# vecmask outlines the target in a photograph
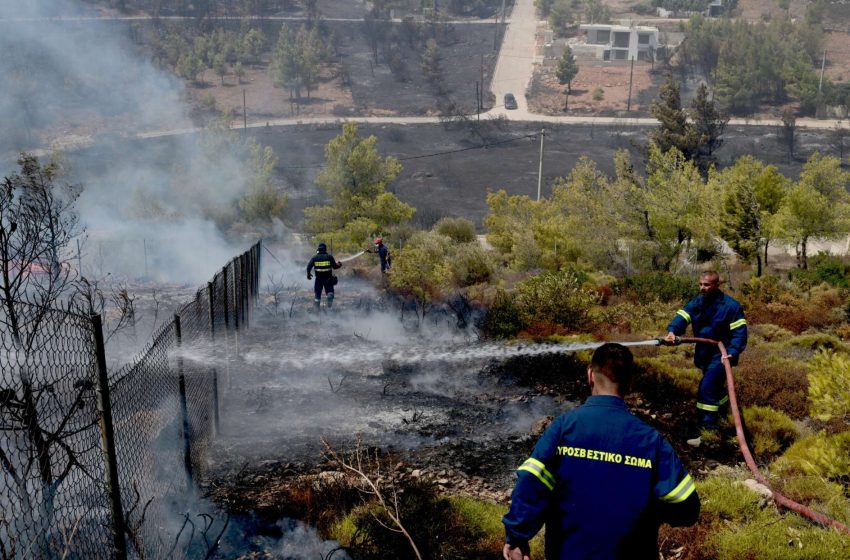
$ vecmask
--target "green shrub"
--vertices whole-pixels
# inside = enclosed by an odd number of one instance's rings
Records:
[[[748,522],[740,524],[726,524],[718,526],[719,530],[710,538],[712,553],[708,557],[724,560],[756,559],[761,560],[816,560],[846,558],[850,555],[850,540],[833,530],[823,529],[796,515],[782,515],[772,508],[766,508],[757,512]]]
[[[796,336],[787,341],[788,345],[815,351],[820,350],[829,350],[846,352],[846,347],[837,336],[832,335],[825,333],[815,333],[813,334],[805,334]]]
[[[494,558],[501,557],[505,536],[502,518],[508,509],[504,506],[461,496],[448,497],[453,510],[459,517],[463,525],[475,540],[473,549],[486,554],[486,558]],[[532,560],[544,560],[544,541],[542,531],[531,540]]]
[[[713,473],[697,484],[697,488],[702,504],[701,511],[705,514],[734,522],[740,522],[752,517],[759,511],[759,504],[760,496],[754,492],[745,489],[742,485],[742,481],[749,477],[747,472],[728,468],[724,468]]]
[[[552,322],[573,331],[588,331],[590,326],[589,312],[595,301],[593,294],[583,288],[577,274],[571,270],[560,272],[547,272],[530,278],[518,284],[516,288],[516,300],[524,325],[531,325],[536,322]]]
[[[450,264],[455,282],[459,287],[465,287],[488,281],[493,273],[493,263],[487,251],[477,243],[466,243],[459,246],[454,250]]]
[[[685,302],[698,294],[697,281],[693,277],[676,275],[660,272],[650,272],[627,277],[616,281],[612,287],[616,295],[631,295],[636,300],[642,302],[657,300],[664,302]]]
[[[674,365],[662,356],[652,357],[636,358],[636,363],[642,371],[635,381],[636,387],[646,394],[649,389],[666,386],[673,388],[685,398],[689,395],[696,396],[702,375],[692,364],[682,365]]]
[[[591,96],[592,94],[592,99],[595,101],[600,101],[604,99],[604,89],[598,86],[593,89]]]
[[[780,294],[785,293],[786,289],[782,286],[778,277],[767,275],[759,277],[753,276],[746,282],[742,286],[742,294],[747,303],[751,304],[756,302],[765,303],[769,303],[776,300]]]
[[[777,483],[777,490],[793,500],[811,507],[845,524],[850,523],[850,502],[844,493],[844,488],[841,484],[829,481],[818,476],[799,476],[782,479]]]
[[[809,288],[823,283],[842,288],[850,288],[850,282],[847,277],[850,273],[850,266],[842,258],[825,253],[820,253],[809,259],[809,267],[805,269],[792,269],[789,273],[789,279],[803,288]]]
[[[476,236],[475,227],[472,221],[464,218],[456,218],[446,217],[441,219],[434,225],[433,230],[450,238],[457,243],[468,243],[476,241]]]
[[[707,478],[697,484],[702,504],[702,513],[699,526],[708,528],[708,540],[700,545],[699,555],[686,557],[725,560],[774,560],[785,560],[835,558],[846,558],[850,553],[850,541],[837,532],[819,527],[805,519],[792,513],[780,512],[775,507],[763,507],[763,500],[758,494],[745,488],[741,481],[752,477],[745,469],[722,467],[712,472]],[[825,483],[818,487],[800,488],[809,495],[819,490],[826,501],[835,505],[821,510],[837,513],[837,519],[843,519],[842,501],[846,505],[846,500],[841,497],[841,486]]]
[[[759,406],[748,406],[743,409],[743,416],[747,429],[750,434],[754,453],[761,460],[767,460],[771,459],[788,447],[798,436],[798,429],[791,419],[786,415],[769,407]]]
[[[790,476],[805,475],[818,476],[833,480],[845,479],[850,476],[850,431],[831,435],[821,433],[802,438],[796,442],[778,459],[773,464],[773,470],[781,476]]]
[[[838,354],[828,351],[819,351],[809,364],[808,372],[809,390],[808,396],[812,416],[822,420],[829,420],[833,418],[846,419],[850,420],[850,357],[844,354]]]
[[[495,338],[512,338],[525,327],[515,297],[512,293],[500,289],[496,294],[493,302],[488,309],[478,326],[481,331],[487,336]]]
[[[793,332],[779,326],[768,323],[748,325],[748,332],[751,338],[759,337],[767,342],[782,341],[787,340],[793,337]]]

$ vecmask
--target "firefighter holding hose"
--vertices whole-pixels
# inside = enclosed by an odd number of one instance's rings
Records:
[[[545,523],[545,557],[550,560],[615,559],[654,560],[658,558],[658,530],[662,523],[678,526],[693,525],[699,517],[700,501],[694,483],[671,446],[656,430],[632,415],[624,401],[634,370],[632,353],[623,345],[608,342],[597,348],[586,371],[592,394],[583,405],[556,418],[540,438],[530,458],[517,469],[518,479],[512,495],[510,509],[503,519],[506,535],[503,556],[504,560],[530,560],[529,541]]]
[[[701,273],[699,279],[699,294],[678,311],[668,326],[664,341],[670,344],[677,344],[677,337],[685,333],[688,325],[692,325],[694,337],[716,340],[724,344],[727,354],[722,356],[716,344],[697,342],[693,362],[703,373],[696,406],[700,413],[700,426],[702,430],[714,431],[718,429],[719,410],[730,401],[725,385],[725,368],[722,360],[728,360],[730,365],[736,365],[747,344],[747,324],[742,307],[737,301],[720,290],[720,279],[717,272],[709,270]],[[686,440],[689,445],[699,447],[703,441],[698,433],[696,437]]]
[[[325,291],[327,298],[327,307],[332,308],[334,297],[334,287],[336,283],[336,277],[333,275],[332,270],[341,268],[342,264],[336,261],[333,256],[327,252],[327,247],[325,243],[318,243],[316,254],[312,257],[307,266],[307,276],[308,280],[313,278],[312,272],[315,271],[314,293],[315,297],[314,302],[314,306],[317,311],[320,307],[322,291]]]

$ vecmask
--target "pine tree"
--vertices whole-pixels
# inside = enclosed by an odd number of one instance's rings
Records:
[[[687,160],[693,160],[697,152],[700,142],[699,136],[694,125],[688,122],[686,113],[681,106],[679,85],[673,79],[672,75],[668,75],[666,81],[662,86],[657,100],[651,106],[651,114],[660,122],[659,127],[651,134],[651,139],[663,153],[673,148],[677,148]]]
[[[690,115],[697,134],[700,138],[700,152],[704,153],[711,157],[714,151],[722,145],[722,136],[729,120],[728,116],[720,112],[713,100],[709,100],[707,87],[704,83],[699,86],[696,96],[691,102]]]
[[[558,80],[561,85],[567,84],[567,90],[565,93],[565,110],[568,110],[568,102],[571,91],[571,82],[578,73],[578,67],[574,56],[570,47],[568,45],[557,65],[555,73]]]

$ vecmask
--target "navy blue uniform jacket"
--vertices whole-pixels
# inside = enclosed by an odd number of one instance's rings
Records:
[[[678,310],[676,315],[668,326],[668,331],[680,335],[685,334],[688,324],[693,324],[693,336],[721,341],[725,346],[732,365],[736,365],[739,357],[746,347],[748,338],[747,325],[741,305],[731,297],[722,292],[718,291],[708,296],[700,295],[688,302],[683,309]],[[697,367],[705,369],[720,351],[715,344],[696,343],[694,362]]]
[[[506,530],[506,542],[521,547],[546,523],[546,556],[547,560],[586,559],[658,559],[657,537],[660,524],[689,525],[696,521],[699,511],[699,502],[694,483],[668,442],[655,430],[631,414],[623,400],[613,396],[591,396],[584,405],[557,418],[543,434],[530,457],[520,468],[509,511],[503,520]]]

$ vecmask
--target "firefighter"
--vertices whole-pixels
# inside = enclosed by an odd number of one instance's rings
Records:
[[[520,466],[508,513],[503,518],[506,534],[503,556],[505,560],[530,560],[529,541],[545,523],[545,556],[548,560],[583,559],[658,559],[657,535],[661,523],[679,526],[695,524],[699,515],[700,503],[694,483],[669,443],[655,430],[631,414],[623,399],[628,390],[634,367],[632,354],[625,346],[607,342],[596,350],[587,369],[587,378],[592,394],[583,405],[556,418],[538,441],[530,458]]]
[[[700,413],[700,430],[714,431],[718,429],[719,411],[729,400],[725,384],[725,367],[722,360],[728,360],[731,365],[736,365],[747,344],[747,324],[741,305],[731,297],[720,290],[720,278],[716,271],[703,271],[699,278],[699,295],[678,311],[667,327],[666,343],[675,343],[676,337],[685,333],[688,325],[692,324],[693,336],[720,341],[724,344],[727,354],[722,356],[717,345],[708,343],[697,343],[695,348],[694,363],[702,371],[703,375],[699,388],[696,406]],[[686,440],[689,445],[699,447],[703,441],[698,433],[696,437]]]
[[[375,249],[369,249],[368,252],[373,253],[377,253],[380,259],[381,272],[386,273],[391,268],[392,260],[387,247],[383,243],[382,237],[376,237],[374,241]]]
[[[315,293],[314,306],[317,311],[320,307],[322,291],[325,291],[327,298],[327,307],[332,308],[334,297],[334,287],[337,278],[333,275],[332,270],[341,268],[342,264],[336,261],[332,255],[327,253],[327,247],[325,243],[319,243],[317,249],[317,253],[312,257],[307,266],[307,276],[308,280],[313,278],[312,272],[315,268],[314,295]]]

